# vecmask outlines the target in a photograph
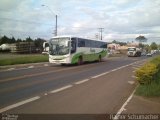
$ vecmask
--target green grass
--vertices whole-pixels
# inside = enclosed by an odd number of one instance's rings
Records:
[[[33,54],[29,54],[27,55],[8,55],[6,58],[6,56],[0,59],[0,66],[10,65],[21,64],[31,63],[44,62],[48,62],[48,55],[35,54],[31,55]]]
[[[142,85],[140,84],[137,89],[135,94],[138,95],[147,97],[160,96],[160,71],[159,71],[154,81],[150,82],[152,83],[147,85]]]

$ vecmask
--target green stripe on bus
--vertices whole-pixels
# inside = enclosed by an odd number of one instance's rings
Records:
[[[81,53],[75,54],[72,58],[72,59],[71,63],[74,64],[78,63],[78,60],[81,55],[82,57],[84,62],[85,61],[94,61],[99,59],[99,56],[101,56],[101,58],[105,57],[107,55],[107,51],[105,50],[102,51],[98,53],[89,54],[85,54]]]

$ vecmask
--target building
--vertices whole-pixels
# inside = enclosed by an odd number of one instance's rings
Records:
[[[130,47],[139,47],[139,42],[130,42],[132,43],[127,43],[127,46]]]
[[[10,45],[11,53],[32,53],[36,51],[35,47],[34,42],[18,42],[20,43],[15,43]]]
[[[108,46],[108,49],[113,50],[117,50],[120,46],[121,45],[114,43],[110,43],[112,44],[108,44],[107,48]]]

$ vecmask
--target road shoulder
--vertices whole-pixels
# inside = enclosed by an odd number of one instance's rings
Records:
[[[160,114],[160,97],[150,97],[150,98],[138,96],[136,95],[133,96],[133,97],[126,107],[122,114]]]

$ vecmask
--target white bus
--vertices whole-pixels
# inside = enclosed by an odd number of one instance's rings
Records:
[[[79,65],[86,61],[97,61],[95,60],[101,61],[103,57],[104,57],[108,54],[107,51],[107,43],[99,40],[94,40],[82,38],[77,37],[65,36],[58,36],[51,38],[49,42],[49,61],[50,63],[61,64],[79,64]]]

